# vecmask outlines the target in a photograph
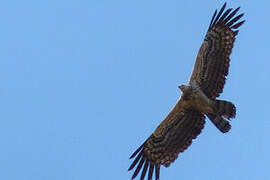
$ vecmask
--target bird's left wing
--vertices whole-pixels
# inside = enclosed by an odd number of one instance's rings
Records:
[[[152,135],[132,154],[130,158],[136,158],[128,169],[131,170],[136,166],[132,179],[136,177],[142,168],[141,179],[144,179],[148,171],[148,180],[152,179],[154,168],[155,170],[155,179],[158,180],[160,172],[160,165],[163,165],[167,167],[177,158],[179,153],[182,152],[190,146],[193,138],[194,140],[201,132],[204,126],[205,120],[205,116],[201,113],[197,111],[191,110],[187,110],[181,109],[181,99],[165,120],[160,124]]]
[[[245,14],[241,14],[235,17],[236,13],[239,11],[240,7],[239,7],[233,11],[231,7],[224,12],[226,6],[226,2],[218,13],[216,10],[213,16],[207,33],[204,41],[199,51],[191,78],[189,84],[196,83],[208,97],[208,98],[215,99],[223,90],[226,78],[228,74],[230,61],[230,57],[236,36],[238,33],[238,29],[245,21],[238,22],[238,20]]]

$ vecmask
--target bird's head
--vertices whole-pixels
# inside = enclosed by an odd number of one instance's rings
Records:
[[[190,99],[191,97],[192,99],[193,90],[192,86],[186,85],[182,85],[178,86],[179,88],[182,92],[182,98],[186,100]]]
[[[183,92],[181,93],[184,93],[190,89],[189,86],[183,85],[181,85],[177,87]]]

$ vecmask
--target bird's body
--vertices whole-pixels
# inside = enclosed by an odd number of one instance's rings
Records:
[[[215,111],[214,101],[208,98],[200,89],[197,85],[193,84],[194,85],[182,85],[178,87],[182,90],[182,95],[180,101],[184,109],[191,109],[189,108],[195,109],[200,112],[205,113],[203,114],[210,113],[214,113]]]
[[[238,29],[245,21],[237,22],[244,15],[242,14],[235,17],[240,8],[235,9],[233,12],[231,7],[225,11],[226,2],[219,12],[215,11],[203,43],[200,48],[190,80],[188,84],[179,86],[182,92],[181,98],[172,110],[156,129],[152,135],[132,154],[130,158],[135,158],[129,169],[130,170],[136,167],[135,171],[132,177],[133,180],[142,169],[141,180],[143,180],[148,172],[148,180],[151,180],[155,170],[155,179],[159,180],[160,176],[160,165],[167,167],[177,159],[178,155],[190,146],[192,142],[201,132],[204,127],[206,117],[208,117],[211,121],[223,134],[230,130],[231,126],[228,120],[235,117],[236,113],[236,109],[232,102],[215,99],[222,93],[229,70],[230,60],[230,56]]]

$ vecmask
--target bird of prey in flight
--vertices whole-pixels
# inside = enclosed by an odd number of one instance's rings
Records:
[[[135,158],[128,170],[135,168],[132,178],[133,180],[141,170],[140,180],[143,180],[148,174],[148,180],[151,180],[155,170],[155,179],[160,180],[160,165],[167,167],[177,159],[178,155],[189,147],[194,139],[199,135],[204,127],[206,117],[223,133],[229,132],[231,126],[228,120],[235,117],[236,111],[234,104],[228,101],[220,100],[216,99],[222,92],[229,71],[230,57],[235,39],[239,31],[238,29],[245,21],[239,21],[244,14],[236,15],[240,8],[232,9],[233,8],[226,9],[226,2],[219,11],[215,11],[211,20],[207,33],[198,53],[192,74],[188,84],[179,86],[182,93],[181,98],[169,114],[161,123],[150,137],[131,155],[130,159]]]

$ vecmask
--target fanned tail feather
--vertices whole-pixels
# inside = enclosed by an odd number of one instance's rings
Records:
[[[236,113],[236,109],[234,105],[231,102],[219,100],[216,100],[215,103],[216,108],[217,112],[214,114],[207,114],[208,117],[212,122],[220,131],[224,133],[228,132],[231,128],[231,126],[228,120],[235,117]]]

